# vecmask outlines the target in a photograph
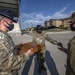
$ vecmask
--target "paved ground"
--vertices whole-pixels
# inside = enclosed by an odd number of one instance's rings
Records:
[[[45,41],[47,48],[46,56],[46,60],[45,64],[47,68],[47,72],[45,72],[43,71],[41,75],[65,75],[65,72],[66,68],[65,70],[66,63],[66,59],[67,55],[63,52],[59,51],[58,46],[52,44],[47,41]],[[39,75],[37,71],[37,65],[35,55],[34,55],[25,63],[24,64],[19,72],[19,75]],[[68,42],[75,34],[74,32],[60,32],[62,33],[58,32],[53,32],[55,33],[50,32],[48,33],[47,33],[50,37],[60,42],[62,42],[62,44],[63,44],[65,48],[67,48],[67,44]],[[12,37],[15,43],[15,44],[28,42],[32,41],[32,37],[31,34],[25,34],[21,36],[15,35],[16,36],[12,36]]]

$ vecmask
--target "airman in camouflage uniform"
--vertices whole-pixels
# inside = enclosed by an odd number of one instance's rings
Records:
[[[12,23],[17,21],[13,20],[12,13],[8,11],[10,10],[5,9],[2,9],[1,11],[0,9],[0,75],[18,75],[18,72],[22,65],[24,61],[26,61],[29,57],[29,56],[33,54],[34,53],[30,50],[27,52],[21,55],[16,55],[15,50],[14,52],[15,48],[14,50],[15,46],[10,36],[7,32],[13,29],[14,27],[14,25]]]
[[[15,54],[13,50],[14,50],[15,46],[11,38],[8,34],[3,32],[3,31],[0,30],[0,75],[17,75],[15,74],[19,72],[18,71],[23,63],[23,61],[28,59],[29,57],[27,53],[24,54],[20,56]]]
[[[67,56],[67,64],[66,71],[66,75],[75,75],[75,36],[69,41],[68,45]],[[75,12],[74,12],[71,17],[71,22],[70,27],[72,31],[75,31]]]
[[[51,39],[47,34],[43,34],[42,32],[42,28],[41,25],[37,25],[36,29],[36,33],[34,33],[33,40],[33,42],[43,46],[43,48],[39,53],[38,51],[37,56],[39,67],[38,71],[40,74],[41,70],[42,69],[46,71],[46,69],[44,65],[44,60],[46,53],[46,49],[45,40],[46,40],[55,45],[62,46],[62,44],[61,43],[56,41],[56,40]],[[40,67],[41,65],[41,69]],[[40,53],[41,53],[41,54],[40,55]],[[41,55],[42,55],[42,56],[41,57]],[[41,60],[42,60],[42,61],[41,62]],[[40,63],[41,63],[41,64],[40,65]]]

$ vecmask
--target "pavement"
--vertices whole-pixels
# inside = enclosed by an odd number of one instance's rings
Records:
[[[58,49],[58,46],[52,44],[47,41],[45,41],[47,49],[45,61],[45,65],[47,69],[47,72],[43,71],[42,70],[42,74],[38,74],[38,66],[36,60],[36,56],[35,55],[31,56],[29,60],[25,62],[19,72],[19,75],[65,75],[66,67],[66,60],[67,56],[66,53],[63,52]],[[66,49],[67,47],[67,45],[69,41],[75,34],[75,32],[68,31],[66,32],[48,32],[47,34],[53,39],[57,40],[58,42],[62,42],[63,45]],[[28,34],[18,35],[13,35],[15,36],[12,35],[13,40],[15,44],[24,43],[32,41],[32,39],[33,35],[30,33],[26,33]]]

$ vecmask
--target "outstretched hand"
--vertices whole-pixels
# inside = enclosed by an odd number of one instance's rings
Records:
[[[63,52],[67,53],[67,49],[63,47],[62,43],[60,42],[59,41],[57,45],[59,46],[58,49]]]
[[[58,46],[63,47],[62,43],[60,42],[57,43]]]
[[[59,50],[63,52],[67,53],[67,49],[63,47],[62,48],[58,47]]]

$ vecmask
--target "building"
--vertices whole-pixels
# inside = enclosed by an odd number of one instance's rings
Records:
[[[62,25],[62,21],[58,19],[50,19],[51,21],[50,20],[51,24],[51,25],[55,25],[56,27],[60,27],[58,26]]]
[[[70,25],[69,21],[71,20],[70,17],[66,17],[68,18],[59,19],[62,21],[62,26],[63,24],[65,28],[68,27],[70,27]]]
[[[45,21],[44,23],[45,27],[51,26],[50,25],[50,21]]]
[[[69,24],[70,18],[71,17],[66,17],[68,18],[58,19],[50,19],[49,21],[45,21],[44,23],[46,27],[49,26],[53,25],[57,27],[61,26],[61,25],[66,28],[68,27],[69,29],[70,25],[70,22]]]

